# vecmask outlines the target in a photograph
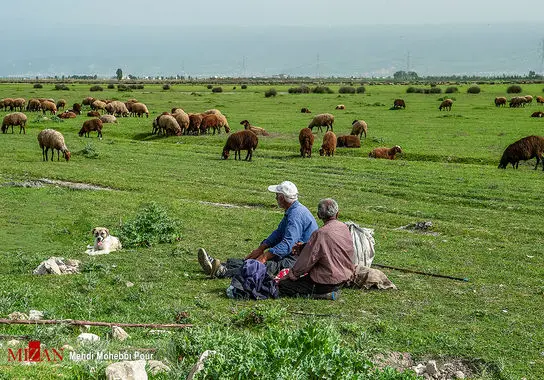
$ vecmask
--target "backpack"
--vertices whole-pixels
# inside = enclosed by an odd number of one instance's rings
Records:
[[[356,266],[361,265],[367,267],[371,266],[375,253],[374,247],[375,241],[373,236],[374,230],[372,229],[361,227],[353,222],[349,221],[344,223],[348,226],[353,240],[354,252],[353,262]]]

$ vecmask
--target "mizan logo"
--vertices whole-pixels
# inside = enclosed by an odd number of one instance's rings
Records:
[[[16,361],[19,362],[39,362],[43,361],[54,362],[63,360],[63,354],[64,348],[57,349],[53,348],[49,349],[41,349],[40,341],[29,341],[28,347],[16,349],[8,348],[8,362]]]

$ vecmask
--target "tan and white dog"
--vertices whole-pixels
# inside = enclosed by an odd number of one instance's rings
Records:
[[[90,255],[95,255],[108,254],[114,251],[121,250],[122,246],[118,238],[114,236],[110,235],[109,230],[104,227],[95,227],[92,231],[94,238],[94,246],[88,245],[87,247],[88,249],[84,252]]]

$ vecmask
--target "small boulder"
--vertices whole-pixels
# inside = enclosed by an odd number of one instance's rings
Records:
[[[87,342],[92,342],[99,341],[100,339],[100,337],[94,334],[90,333],[81,333],[76,339],[82,343]]]
[[[166,372],[170,372],[170,368],[165,364],[161,361],[155,360],[149,360],[147,363],[149,370],[154,376],[160,373]]]
[[[145,368],[146,363],[145,360],[137,360],[135,361],[124,361],[111,364],[106,368],[105,372],[107,380],[147,380],[148,378]]]
[[[7,342],[8,347],[11,347],[16,346],[20,344],[20,341],[15,339],[12,339]]]
[[[439,372],[438,369],[436,362],[437,361],[431,360],[430,359],[427,363],[426,368],[426,373],[428,373],[430,375],[434,375],[438,373]]]
[[[458,379],[465,379],[465,374],[461,371],[456,371],[454,374],[455,378]]]
[[[43,315],[44,315],[43,311],[35,310],[30,310],[29,315],[29,320],[39,320],[43,319]]]
[[[29,318],[30,317],[26,314],[21,312],[17,312],[17,311],[8,315],[8,319],[13,320],[28,320]]]
[[[128,333],[124,332],[126,331],[120,327],[116,326],[112,326],[112,337],[117,340],[122,341],[123,341],[130,337]]]

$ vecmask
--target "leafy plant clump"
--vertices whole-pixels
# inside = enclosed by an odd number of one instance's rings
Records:
[[[365,93],[366,89],[364,86],[359,86],[361,87],[357,87],[356,92],[359,93]]]
[[[68,86],[64,84],[55,84],[54,90],[70,90]]]
[[[241,89],[247,89],[247,85],[246,84],[242,84],[241,87]]]
[[[517,85],[512,85],[507,88],[507,93],[521,93],[522,91],[522,90],[521,86]]]
[[[354,87],[350,86],[344,86],[339,88],[339,93],[344,94],[353,94],[357,91],[356,90]]]
[[[114,89],[115,87],[116,86],[112,83],[111,83],[107,85],[107,88],[110,89]]]
[[[458,88],[454,86],[452,86],[447,88],[446,87],[445,93],[456,93],[458,92]]]
[[[33,85],[33,89],[34,88],[40,89],[43,88],[43,85],[39,83],[37,83]]]
[[[313,93],[322,94],[326,94],[324,93],[330,94],[334,93],[334,91],[328,87],[326,86],[317,86],[313,88],[312,88],[311,92]]]
[[[162,87],[163,90],[170,90],[171,88],[170,84],[164,84]]]
[[[117,89],[118,87],[118,91],[125,92],[130,92],[133,90],[130,87],[124,84],[118,84]]]
[[[87,143],[85,147],[79,152],[78,153],[83,155],[85,157],[91,159],[95,159],[99,158],[99,152],[98,152],[93,144],[89,142],[90,143]]]
[[[477,94],[481,92],[480,87],[478,86],[470,86],[472,87],[468,88],[467,93],[472,94]]]
[[[124,247],[150,247],[155,244],[162,243],[171,243],[177,240],[182,236],[179,232],[180,223],[169,216],[165,208],[154,202],[141,206],[135,218],[123,224],[120,234],[120,239]]]
[[[209,84],[205,87],[207,87],[207,89],[212,89],[213,87],[213,85]]]
[[[310,93],[310,89],[309,87],[305,85],[300,85],[302,86],[290,88],[288,89],[288,93],[293,94],[299,94],[306,93],[304,94]]]
[[[277,95],[277,91],[273,88],[270,88],[270,89],[266,91],[264,95],[265,95],[266,98],[273,97],[275,97]]]
[[[223,92],[223,91],[222,87],[215,87],[213,88],[212,89],[212,93],[219,93]]]

